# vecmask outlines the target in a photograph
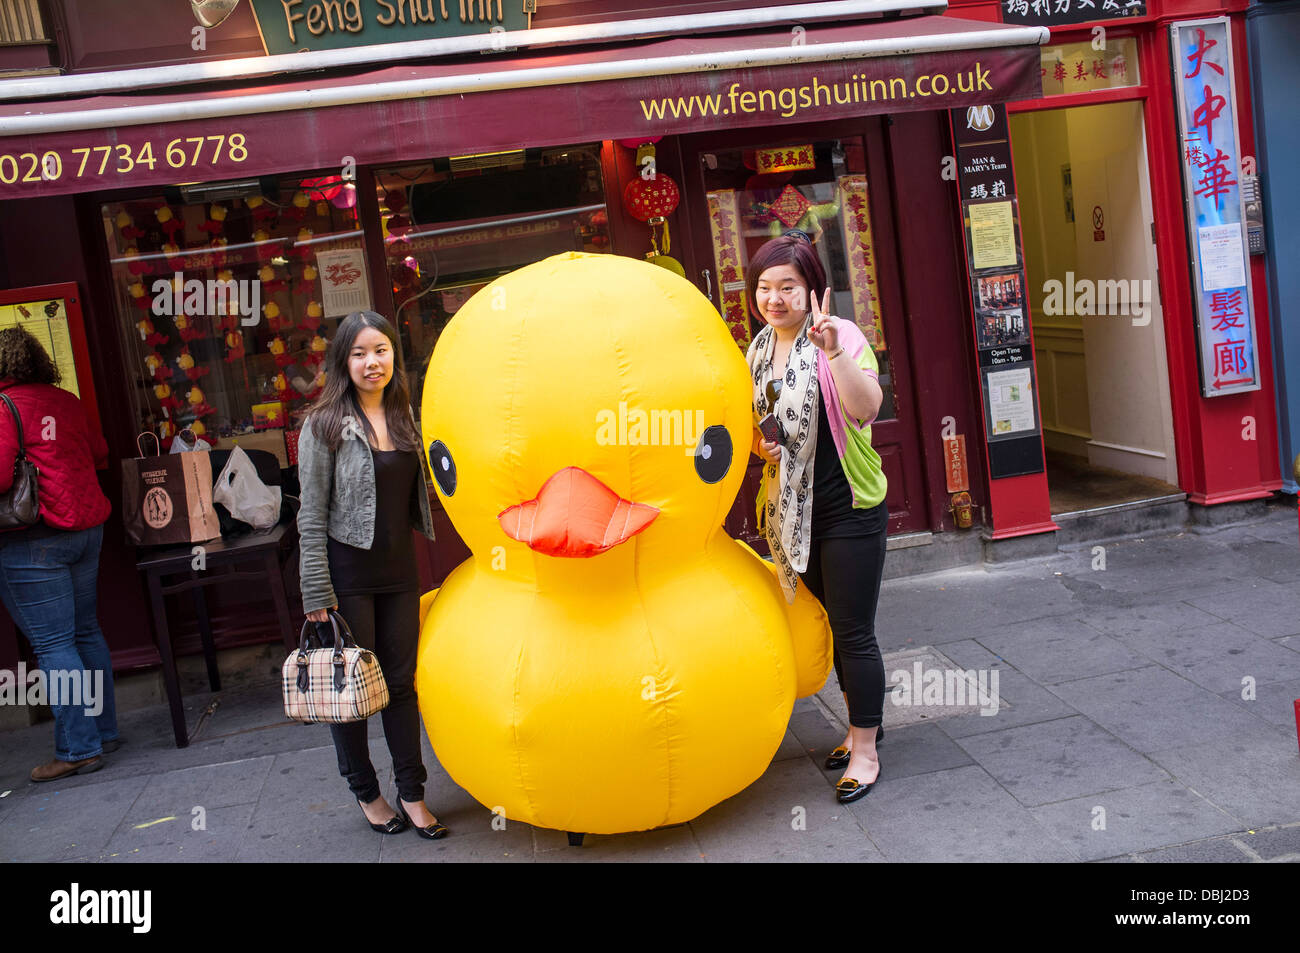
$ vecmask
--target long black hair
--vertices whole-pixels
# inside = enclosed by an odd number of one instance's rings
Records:
[[[359,311],[348,314],[338,327],[325,356],[325,382],[321,394],[306,411],[312,421],[313,435],[332,452],[336,452],[342,439],[343,421],[346,416],[352,415],[364,429],[370,440],[375,441],[375,435],[366,415],[362,410],[348,367],[349,355],[358,336],[365,328],[373,328],[381,332],[389,341],[394,353],[393,376],[384,388],[382,404],[390,438],[395,448],[402,450],[419,450],[420,440],[411,416],[409,391],[405,373],[397,358],[398,348],[396,330],[383,316],[371,311]]]

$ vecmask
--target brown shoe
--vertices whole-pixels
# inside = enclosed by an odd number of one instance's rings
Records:
[[[57,759],[32,769],[30,776],[31,781],[39,783],[56,780],[73,775],[93,772],[102,768],[105,763],[101,756],[94,756],[90,758],[69,762]]]

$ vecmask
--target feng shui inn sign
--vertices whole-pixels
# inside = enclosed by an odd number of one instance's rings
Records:
[[[494,29],[510,31],[529,28],[538,0],[250,0],[267,55],[303,51],[311,51],[485,33]]]

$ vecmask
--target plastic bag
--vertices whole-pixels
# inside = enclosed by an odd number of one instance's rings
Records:
[[[266,529],[276,525],[280,517],[281,505],[281,488],[269,487],[259,479],[255,466],[243,448],[235,446],[216,481],[213,492],[213,501],[226,507],[233,518],[247,523],[257,529]]]
[[[191,444],[186,442],[181,434],[177,434],[173,439],[169,452],[173,454],[185,452],[192,452],[206,450],[211,450],[211,445],[207,441],[200,437],[195,437],[195,441]]]

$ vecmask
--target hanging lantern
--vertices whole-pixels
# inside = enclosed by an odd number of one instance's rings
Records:
[[[648,223],[653,218],[662,218],[673,213],[680,201],[680,192],[675,182],[668,176],[659,172],[652,178],[637,177],[629,182],[624,191],[623,199],[625,208],[630,215],[639,220]]]
[[[658,173],[651,178],[638,177],[630,181],[624,190],[623,201],[626,211],[633,217],[648,224],[651,228],[651,243],[655,254],[661,254],[655,230],[662,227],[662,253],[666,255],[670,250],[670,240],[667,219],[680,203],[680,192],[675,182],[666,174]]]

